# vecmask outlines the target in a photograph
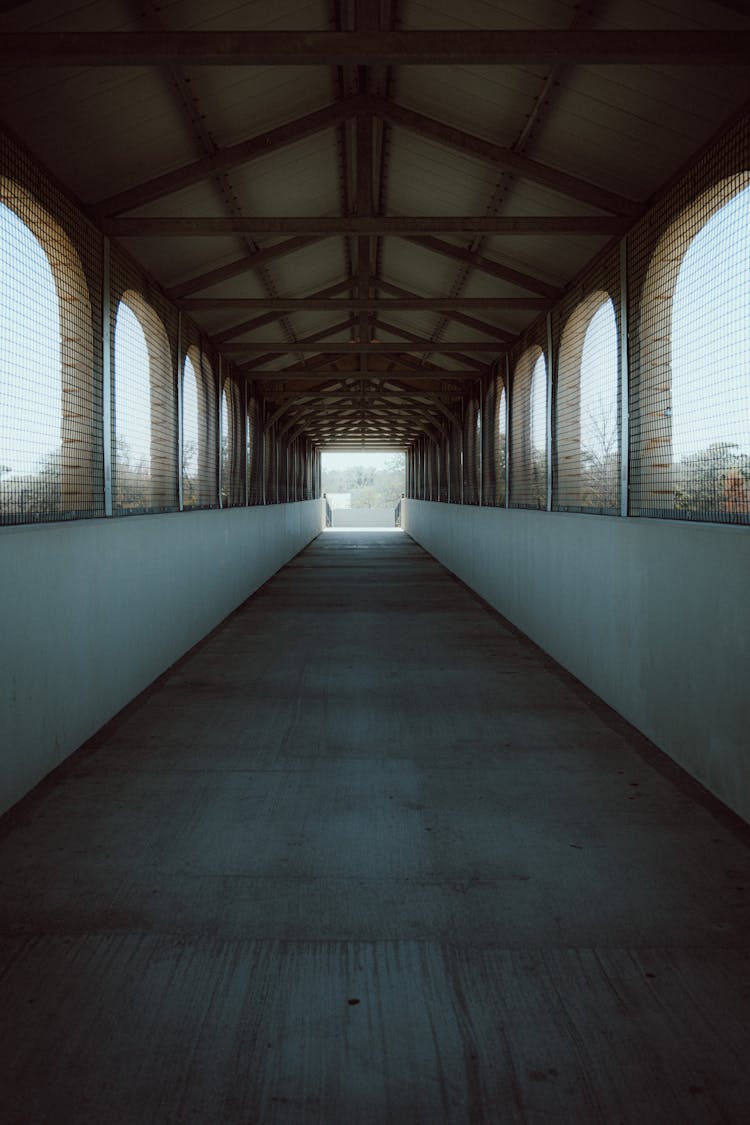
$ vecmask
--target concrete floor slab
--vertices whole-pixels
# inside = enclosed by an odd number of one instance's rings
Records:
[[[739,824],[401,533],[339,533],[319,538],[0,824],[0,1096],[7,1125],[173,1123],[542,1123],[745,1122],[750,1101],[750,850]]]

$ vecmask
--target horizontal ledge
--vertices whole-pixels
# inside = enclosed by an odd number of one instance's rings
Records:
[[[414,352],[457,353],[461,352],[504,353],[504,348],[501,342],[481,342],[437,343],[426,341],[417,343],[409,341],[376,343],[344,342],[288,343],[251,341],[253,342],[225,344],[219,349],[228,355],[265,353],[274,354],[292,354],[302,352],[360,355],[396,354]]]
[[[471,30],[441,29],[437,30],[360,32],[298,31],[172,31],[124,32],[29,32],[0,34],[0,65],[8,67],[42,66],[160,66],[166,64],[199,66],[470,65],[529,65],[573,62],[598,65],[669,64],[692,65],[750,63],[750,32],[734,30]]]
[[[444,233],[463,233],[507,235],[585,234],[603,236],[622,235],[631,224],[621,218],[606,216],[365,216],[313,216],[165,217],[105,219],[100,225],[104,234],[118,238],[141,237],[209,237],[240,233],[258,235],[282,234],[375,236]]]
[[[462,309],[475,309],[487,311],[506,309],[527,310],[544,310],[552,306],[552,302],[544,298],[490,298],[450,297],[446,298],[273,298],[185,298],[178,303],[184,311],[252,310],[265,311],[326,311],[371,310],[378,311],[423,310],[452,311]]]

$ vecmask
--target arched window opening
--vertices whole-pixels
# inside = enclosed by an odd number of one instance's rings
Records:
[[[78,256],[64,231],[32,195],[15,182],[0,176],[0,433],[0,524],[99,514],[103,506],[99,429],[94,424],[93,352],[92,316],[86,281]]]
[[[477,397],[473,397],[465,403],[463,453],[463,503],[474,505],[479,502],[479,479],[480,457],[481,423],[479,404]]]
[[[230,401],[226,382],[222,390],[220,406],[220,446],[221,468],[221,507],[228,507],[230,502],[231,488],[231,439],[230,416]]]
[[[253,437],[252,432],[251,415],[249,411],[246,417],[245,433],[246,453],[246,462],[248,478],[248,497],[249,499],[250,476],[250,469],[252,465],[252,460],[253,452],[252,443]]]
[[[633,504],[635,513],[727,522],[750,523],[750,236],[750,171],[722,180],[692,203],[667,230],[654,254],[643,292],[640,327],[644,342],[640,358],[639,413],[633,463]]]
[[[693,241],[683,259],[675,289],[672,308],[672,452],[675,469],[675,500],[677,507],[702,518],[750,517],[750,187],[745,188],[710,218]]]
[[[175,507],[176,483],[174,440],[174,404],[171,353],[165,329],[153,309],[134,291],[126,291],[120,299],[115,322],[114,345],[114,406],[115,426],[114,459],[115,505],[122,513]]]
[[[189,352],[184,361],[182,384],[182,467],[183,507],[188,508],[200,506],[200,458],[199,453],[200,441],[199,396],[198,377],[194,361]]]
[[[545,355],[540,347],[534,346],[524,351],[515,368],[512,391],[511,499],[513,506],[545,509],[547,490],[547,367]]]
[[[263,429],[258,400],[251,391],[247,399],[248,446],[246,467],[248,484],[248,502],[252,505],[262,504],[264,500],[264,444]]]
[[[505,385],[502,381],[497,410],[497,421],[496,426],[497,442],[495,462],[495,487],[496,501],[499,506],[505,505],[506,499],[507,432],[507,397]]]
[[[619,510],[619,474],[620,466],[618,393],[619,389],[617,320],[613,303],[607,292],[598,289],[580,303],[568,319],[561,338],[556,400],[556,448],[555,505],[557,509],[611,513]]]

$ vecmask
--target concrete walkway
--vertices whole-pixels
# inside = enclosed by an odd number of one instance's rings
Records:
[[[515,1123],[745,1123],[750,1105],[750,853],[728,817],[401,533],[323,534],[201,645],[2,822],[0,845],[0,1117],[5,1125],[190,1125]]]

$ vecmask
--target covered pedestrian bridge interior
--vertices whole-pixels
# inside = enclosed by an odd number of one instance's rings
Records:
[[[750,730],[750,11],[739,0],[544,0],[442,4],[428,0],[214,0],[3,0],[0,4],[0,812],[0,964],[14,1046],[1,1063],[10,1122],[742,1121],[747,1102]],[[404,450],[407,476],[398,533],[326,533],[321,452]]]

